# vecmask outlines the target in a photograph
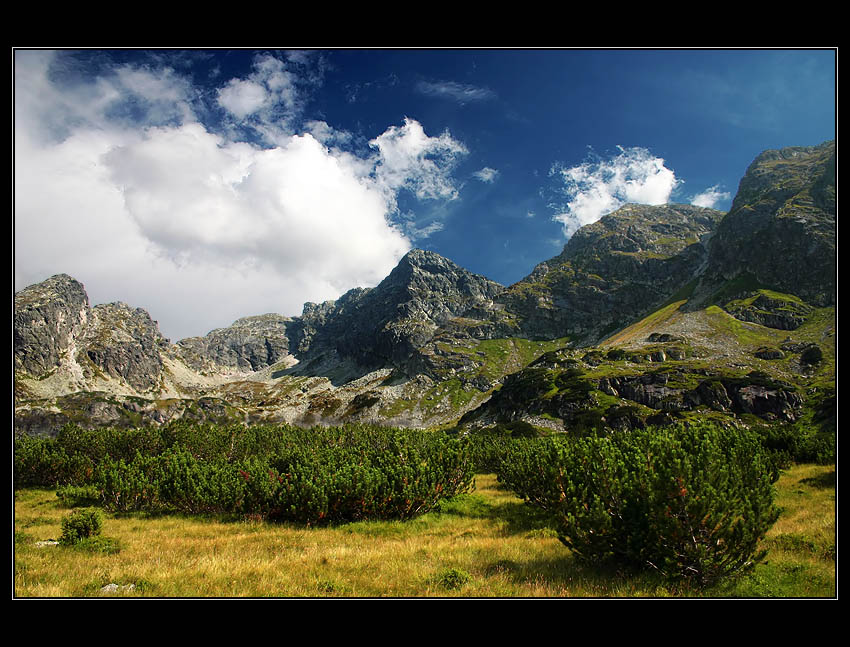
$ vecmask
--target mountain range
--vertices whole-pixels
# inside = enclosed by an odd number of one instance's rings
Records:
[[[329,424],[357,420],[427,428],[523,423],[559,432],[584,427],[634,427],[697,416],[744,422],[831,421],[835,409],[836,283],[836,144],[828,141],[818,146],[765,151],[747,168],[729,212],[679,204],[652,206],[628,204],[575,232],[558,256],[540,263],[527,277],[508,287],[468,271],[434,252],[413,249],[377,287],[352,289],[333,302],[305,303],[300,317],[266,314],[243,317],[225,328],[174,343],[164,338],[148,312],[123,303],[91,305],[82,283],[63,273],[17,292],[14,298],[14,425],[17,432],[52,435],[64,424],[132,426],[182,419],[242,423]]]

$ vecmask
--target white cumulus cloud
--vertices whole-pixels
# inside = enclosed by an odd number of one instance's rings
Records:
[[[582,226],[590,224],[627,203],[655,205],[667,203],[672,192],[679,184],[674,172],[666,167],[664,159],[654,156],[646,149],[638,147],[630,148],[620,147],[617,155],[608,159],[599,159],[568,168],[558,165],[554,166],[549,174],[559,176],[563,183],[561,191],[568,201],[560,206],[560,212],[552,218],[563,224],[565,236],[569,237]]]
[[[375,173],[377,184],[391,196],[403,188],[410,190],[420,199],[454,199],[458,197],[458,188],[451,174],[460,158],[468,152],[464,145],[452,137],[448,131],[436,137],[431,137],[426,134],[422,125],[415,120],[405,117],[403,127],[392,126],[369,143],[377,151],[379,157]]]
[[[718,203],[722,201],[730,200],[732,196],[730,192],[721,191],[719,186],[715,185],[692,197],[690,203],[695,206],[710,208],[715,208]]]
[[[55,69],[62,63],[52,52],[18,52],[15,56],[15,290],[62,272],[83,281],[93,304],[119,300],[148,310],[166,336],[176,339],[203,334],[243,316],[268,312],[299,315],[304,302],[336,298],[351,287],[377,285],[411,247],[411,235],[393,222],[399,191],[408,190],[421,199],[453,200],[458,192],[451,171],[466,149],[447,133],[429,138],[422,125],[412,119],[386,129],[362,155],[327,147],[324,142],[346,140],[346,134],[314,120],[303,133],[270,130],[275,142],[262,145],[235,137],[227,124],[216,130],[200,121],[207,110],[192,103],[199,94],[172,69],[127,66],[112,72],[60,83]],[[260,58],[246,79],[223,79],[211,100],[226,108],[234,124],[240,116],[259,127],[270,110],[300,110],[297,83],[282,61]],[[439,222],[411,232],[423,237],[439,230]],[[127,105],[138,106],[134,113],[115,109]]]

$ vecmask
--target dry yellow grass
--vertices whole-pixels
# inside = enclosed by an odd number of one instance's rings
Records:
[[[532,509],[501,488],[492,475],[477,476],[477,491],[445,506],[443,510],[406,522],[363,522],[325,528],[309,528],[252,521],[227,521],[170,516],[152,517],[105,515],[103,535],[119,540],[122,551],[111,556],[60,546],[38,547],[35,542],[59,538],[61,518],[70,511],[61,507],[53,490],[22,490],[16,496],[15,597],[95,597],[108,595],[174,597],[593,597],[690,595],[689,591],[678,591],[649,576],[624,576],[581,567]],[[825,537],[830,534],[829,509],[807,510],[804,503],[784,514],[768,538],[771,554],[785,560],[788,538],[821,523]],[[794,472],[784,487],[793,501],[794,489],[813,490],[806,478],[821,478],[825,468],[812,467],[812,472]],[[100,590],[109,583],[135,588],[108,594]]]
[[[616,333],[598,344],[602,347],[615,346],[624,346],[637,341],[643,341],[651,332],[655,332],[672,323],[681,317],[679,310],[688,300],[679,300],[662,308],[638,322]]]

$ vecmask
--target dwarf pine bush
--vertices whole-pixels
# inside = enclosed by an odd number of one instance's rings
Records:
[[[344,427],[304,430],[286,427],[219,427],[182,425],[165,428],[160,453],[135,453],[131,458],[125,450],[115,459],[108,450],[96,463],[93,479],[105,507],[112,510],[176,511],[191,514],[237,514],[312,524],[367,519],[408,519],[433,509],[439,501],[470,489],[473,482],[473,463],[468,441],[441,434],[353,425]]]
[[[506,446],[498,477],[527,501],[553,513],[560,527],[560,539],[582,562],[611,562],[623,566],[653,569],[672,579],[682,578],[703,586],[750,568],[764,557],[757,545],[780,514],[773,502],[775,474],[757,438],[747,431],[722,429],[706,423],[688,426],[652,428],[563,440],[516,441]]]
[[[74,545],[79,543],[84,540],[94,537],[100,534],[102,530],[103,522],[101,511],[93,507],[76,510],[69,515],[63,518],[61,523],[62,531],[60,539],[60,543],[66,545]]]

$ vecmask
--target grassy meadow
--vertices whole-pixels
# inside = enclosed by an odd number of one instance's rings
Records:
[[[27,488],[15,491],[14,597],[93,597],[343,597],[422,597],[525,597],[834,597],[836,593],[836,466],[797,465],[785,470],[776,485],[781,515],[762,543],[769,554],[750,574],[703,591],[677,587],[649,573],[634,574],[596,569],[578,564],[540,514],[500,486],[494,475],[477,475],[475,491],[441,503],[439,509],[409,521],[374,521],[349,523],[328,527],[308,527],[254,520],[137,513],[104,513],[103,541],[72,546],[39,543],[60,539],[62,518],[71,512],[57,497],[54,489]],[[114,583],[113,592],[101,590]]]

